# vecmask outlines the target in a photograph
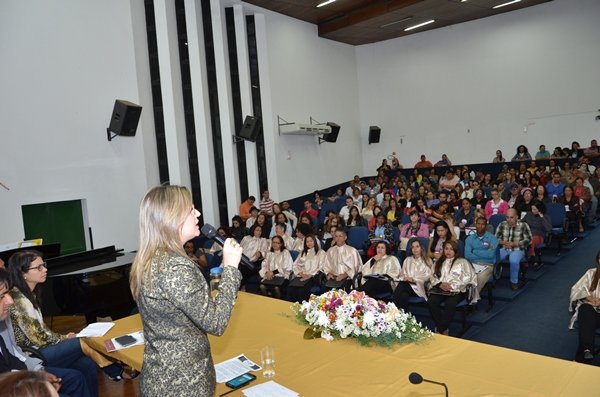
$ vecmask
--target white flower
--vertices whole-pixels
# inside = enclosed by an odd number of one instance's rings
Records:
[[[332,335],[326,330],[324,330],[323,332],[322,330],[321,337],[324,339],[328,341],[332,341],[334,339]]]

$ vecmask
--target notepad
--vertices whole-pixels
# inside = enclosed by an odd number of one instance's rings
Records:
[[[294,397],[299,396],[299,393],[285,387],[271,380],[267,382],[242,390],[242,393],[247,397]]]

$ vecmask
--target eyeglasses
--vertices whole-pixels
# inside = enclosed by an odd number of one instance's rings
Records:
[[[31,270],[35,269],[39,271],[43,271],[42,270],[47,268],[47,262],[44,262],[37,266],[31,267],[27,270]]]

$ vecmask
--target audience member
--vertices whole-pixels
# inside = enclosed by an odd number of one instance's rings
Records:
[[[269,217],[273,216],[273,211],[272,209],[274,202],[270,197],[269,191],[265,190],[262,195],[261,202],[260,200],[259,205],[260,213],[265,215]]]
[[[531,231],[532,237],[531,243],[529,249],[529,262],[533,267],[534,269],[538,269],[542,264],[541,259],[536,257],[536,247],[544,242],[546,237],[552,230],[552,223],[550,218],[546,213],[546,207],[544,203],[540,201],[534,201],[531,206],[530,212],[529,210],[523,219],[523,220],[529,227]]]
[[[307,213],[313,218],[317,218],[318,216],[318,211],[312,207],[312,205],[310,201],[309,200],[305,200],[303,206],[304,204],[304,207],[302,211],[301,210],[299,215],[301,216],[305,213]]]
[[[488,220],[494,215],[498,214],[502,215],[506,214],[508,208],[508,203],[501,198],[499,191],[496,187],[491,190],[491,200],[488,201],[485,206],[485,215]]]
[[[574,195],[574,191],[571,186],[567,185],[564,189],[563,194],[559,202],[565,206],[566,214],[566,219],[565,230],[570,230],[570,224],[575,224],[581,234],[584,232],[583,220],[584,218],[584,212],[581,206],[578,198]]]
[[[359,226],[362,227],[366,227],[367,224],[360,214],[360,212],[357,206],[353,205],[350,210],[349,216],[346,222],[346,226],[349,227]]]
[[[471,285],[474,289],[470,298],[471,303],[476,302],[479,297],[477,290],[477,278],[474,270],[469,261],[461,257],[458,250],[458,245],[456,241],[452,240],[445,242],[443,246],[443,253],[435,262],[431,279],[430,288],[428,292],[428,306],[436,327],[436,332],[443,334],[448,335],[448,329],[455,312],[457,304],[462,300],[468,297],[467,287]]]
[[[427,160],[425,155],[424,154],[420,156],[420,161],[415,164],[414,168],[432,168],[433,166],[431,162]]]
[[[432,261],[428,256],[420,240],[414,239],[407,248],[407,255],[397,276],[398,283],[394,292],[393,300],[397,307],[402,309],[407,313],[409,310],[409,303],[410,297],[420,297],[427,301],[426,288],[432,274]]]
[[[570,302],[569,311],[574,312],[570,322],[569,328],[573,330],[576,320],[578,324],[579,342],[575,356],[575,360],[582,363],[591,364],[594,358],[595,352],[595,337],[596,329],[600,328],[600,288],[598,288],[598,282],[600,278],[600,251],[597,252],[595,260],[595,267],[588,270],[573,286],[570,293]]]
[[[461,201],[461,208],[455,212],[454,219],[454,223],[462,230],[468,227],[472,227],[474,220],[474,210],[472,209],[471,202],[468,198],[463,198]]]
[[[254,204],[256,200],[254,196],[250,196],[243,202],[242,202],[239,208],[239,215],[245,222],[251,215],[251,210],[254,206]]]
[[[442,154],[441,160],[437,161],[434,166],[437,167],[448,167],[452,166],[452,162],[449,159],[446,154]]]
[[[550,152],[547,151],[545,145],[541,145],[539,146],[539,150],[535,155],[535,159],[538,160],[542,160],[550,158]]]
[[[255,207],[252,207],[250,210],[250,216],[246,221],[246,226],[249,230],[254,224],[259,214],[259,210]]]
[[[230,235],[239,242],[248,234],[248,230],[245,226],[242,217],[237,215],[232,218],[232,225],[229,229]]]
[[[513,156],[512,161],[529,161],[531,160],[531,156],[528,151],[527,147],[523,145],[519,145],[517,148],[516,154]]]
[[[261,268],[259,274],[261,278],[260,289],[262,295],[272,295],[276,298],[281,298],[285,290],[289,276],[292,271],[293,260],[288,250],[286,249],[284,240],[279,234],[271,238],[271,247],[269,252],[267,252],[265,257],[261,264]]]
[[[510,265],[510,277],[511,289],[516,290],[522,287],[526,281],[522,276],[520,280],[520,265],[532,240],[531,231],[529,227],[526,223],[519,220],[515,209],[512,208],[507,210],[506,216],[506,220],[500,223],[496,231],[496,235],[500,244],[499,260],[501,261],[508,258]]]
[[[16,343],[21,347],[31,347],[39,349],[45,358],[46,364],[53,367],[71,368],[80,371],[85,377],[90,389],[90,393],[97,394],[97,378],[95,361],[111,380],[132,379],[140,373],[125,371],[122,365],[96,352],[85,344],[72,332],[65,335],[54,332],[44,323],[41,308],[42,284],[47,280],[47,268],[40,252],[29,250],[13,253],[8,262],[8,268],[12,287],[10,294],[14,304],[11,308],[10,315]]]
[[[443,254],[443,246],[445,242],[452,239],[452,233],[448,224],[445,221],[441,220],[434,225],[434,230],[433,235],[429,248],[428,255],[431,259],[435,261],[440,258]]]
[[[250,269],[245,266],[240,266],[240,270],[242,274],[241,288],[244,290],[251,291],[256,289],[259,280],[258,277],[258,271],[261,267],[261,263],[269,248],[269,243],[267,239],[262,236],[262,226],[256,223],[250,228],[250,234],[243,238],[240,244],[243,250],[243,254],[253,263],[255,269]]]
[[[323,272],[326,276],[326,282],[323,288],[341,288],[348,289],[351,285],[351,281],[354,276],[362,264],[360,256],[357,250],[353,247],[346,244],[347,236],[346,231],[342,229],[337,229],[334,234],[334,239],[335,245],[331,246],[327,251],[323,268]]]
[[[353,198],[350,196],[346,197],[345,201],[346,205],[340,209],[339,214],[339,215],[346,223],[349,217],[351,208],[354,206],[354,202]]]
[[[42,361],[25,354],[16,343],[9,313],[14,302],[9,293],[10,287],[8,273],[3,267],[0,271],[0,372],[6,376],[19,376],[26,371],[36,371],[56,389],[59,388],[62,396],[85,397],[98,396],[97,383],[87,384],[86,379],[80,371],[72,369],[47,367],[42,366]],[[10,379],[3,377],[0,381],[0,391],[7,392],[10,388]],[[95,367],[93,364],[90,368]]]
[[[492,161],[494,163],[504,163],[506,162],[505,158],[504,158],[501,150],[496,150],[496,152],[495,156]]]
[[[361,289],[369,296],[375,298],[382,294],[390,293],[391,294],[396,286],[396,282],[394,280],[400,271],[400,265],[397,258],[390,254],[389,247],[385,242],[380,242],[376,244],[375,255],[362,265],[361,270],[362,275],[361,280]]]
[[[554,201],[555,201],[562,196],[565,185],[561,180],[561,176],[560,172],[556,171],[552,173],[552,180],[545,185],[545,189],[548,196]]]
[[[368,250],[367,255],[369,258],[375,255],[375,251],[376,243],[383,242],[387,244],[390,250],[392,249],[394,245],[393,226],[388,222],[386,217],[384,213],[379,213],[376,217],[376,222],[374,226],[369,231],[369,238],[371,245]]]
[[[476,270],[477,276],[477,286],[479,293],[493,274],[493,268],[497,259],[497,251],[499,246],[499,242],[495,235],[487,230],[487,220],[483,217],[478,217],[475,223],[476,232],[469,235],[465,241],[465,258],[473,264]]]
[[[286,300],[293,302],[300,302],[309,298],[311,288],[319,281],[315,279],[323,269],[326,254],[324,250],[320,249],[319,242],[313,234],[307,234],[304,239],[304,246],[292,267],[293,277],[289,284],[287,289]]]

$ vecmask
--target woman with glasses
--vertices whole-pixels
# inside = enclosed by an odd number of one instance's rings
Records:
[[[54,332],[44,323],[41,310],[42,283],[46,282],[47,274],[46,264],[42,258],[41,253],[31,250],[25,250],[14,254],[9,258],[8,267],[12,288],[9,293],[14,301],[10,315],[17,345],[21,347],[36,347],[44,357],[48,366],[74,369],[80,371],[84,376],[92,396],[98,396],[98,384],[96,370],[96,362],[102,368],[107,376],[112,380],[131,379],[138,373],[129,373],[125,371],[122,365],[96,352],[81,342],[74,332],[65,335]]]

